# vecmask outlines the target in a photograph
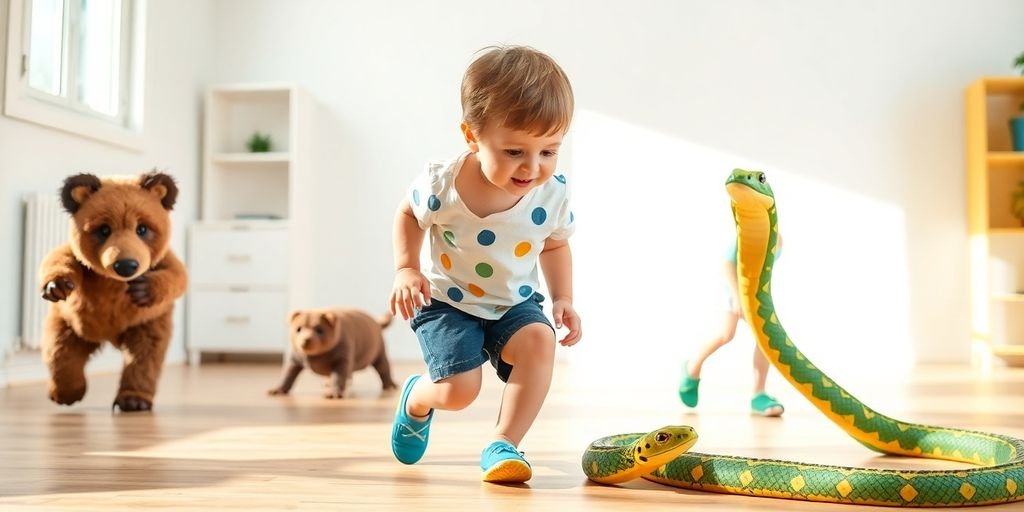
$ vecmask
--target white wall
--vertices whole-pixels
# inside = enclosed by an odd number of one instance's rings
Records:
[[[196,215],[199,194],[198,181],[201,94],[204,77],[208,75],[212,62],[210,55],[212,8],[206,0],[151,0],[148,5],[148,30],[145,111],[145,149],[141,153],[117,148],[77,136],[0,115],[0,241],[0,275],[8,276],[0,280],[0,347],[10,347],[18,334],[20,271],[23,264],[20,245],[22,214],[19,201],[24,194],[33,191],[57,191],[67,175],[80,172],[103,174],[137,174],[156,168],[164,169],[177,179],[181,194],[172,215],[174,226],[172,249],[184,255],[185,227]],[[168,362],[183,361],[183,303],[179,302],[173,343],[168,354]],[[6,46],[8,1],[1,0],[0,49]],[[36,267],[40,262],[27,262]]]
[[[468,1],[392,2],[233,0],[177,2],[151,1],[149,151],[133,155],[0,117],[0,189],[4,199],[0,237],[12,241],[18,225],[14,200],[21,191],[55,187],[66,173],[86,169],[130,171],[155,165],[179,170],[183,188],[177,243],[183,243],[183,221],[195,217],[198,141],[197,92],[205,77],[214,82],[295,80],[318,99],[317,204],[317,305],[342,304],[381,309],[392,281],[390,227],[394,206],[425,159],[449,157],[460,150],[458,84],[475,49],[495,43],[529,44],[552,54],[568,71],[577,95],[578,114],[563,162],[574,184],[579,229],[575,238],[577,303],[585,317],[586,339],[569,357],[597,375],[624,361],[676,376],[679,361],[715,329],[722,297],[716,267],[724,243],[731,235],[722,181],[733,166],[758,165],[768,171],[778,197],[787,246],[774,283],[780,317],[799,345],[825,367],[844,371],[897,369],[913,361],[967,361],[968,345],[963,144],[963,89],[979,75],[1009,74],[1012,58],[1024,48],[1024,4],[1012,0],[819,2],[809,0],[639,1],[614,3],[523,0],[517,3]],[[389,332],[395,359],[419,359],[414,336],[401,325]],[[5,281],[0,302],[1,335],[12,336],[17,294]],[[750,339],[731,347],[713,364],[746,366]],[[0,252],[0,270],[16,275],[17,249],[7,244]]]
[[[1011,73],[1011,61],[1024,47],[1024,4],[1010,0],[867,2],[769,1],[636,1],[619,3],[524,1],[373,2],[222,0],[217,3],[215,81],[298,80],[320,101],[318,220],[318,301],[382,308],[391,282],[390,227],[394,205],[426,158],[450,156],[460,150],[458,82],[475,49],[498,42],[528,44],[548,52],[563,64],[574,84],[579,108],[567,164],[574,182],[579,229],[575,238],[577,298],[587,330],[571,357],[604,369],[625,359],[649,360],[675,376],[680,360],[717,327],[721,301],[717,262],[731,229],[722,182],[732,166],[757,165],[767,170],[777,193],[786,246],[775,285],[777,308],[792,337],[812,356],[834,368],[888,370],[919,361],[968,361],[968,332],[963,135],[963,90],[977,76]],[[419,357],[413,336],[402,326],[391,331],[392,345],[400,357]],[[719,358],[747,366],[750,345],[725,350],[743,356]]]

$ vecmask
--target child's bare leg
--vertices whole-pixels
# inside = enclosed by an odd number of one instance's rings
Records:
[[[507,441],[517,447],[536,418],[549,390],[553,370],[555,341],[553,331],[547,325],[540,323],[532,323],[522,328],[513,335],[501,352],[501,358],[514,367],[503,392],[497,423],[494,430],[494,438]]]
[[[755,344],[753,358],[754,380],[754,385],[753,394],[756,395],[765,392],[766,380],[770,364],[767,358],[757,345]]]
[[[773,397],[768,397],[766,402],[762,403],[755,402],[766,399],[760,396],[765,394],[766,380],[770,364],[767,358],[757,345],[755,345],[753,357],[754,377],[754,385],[752,405],[760,415],[775,417],[773,416],[779,416],[784,412],[784,408]]]
[[[406,414],[416,421],[424,421],[431,409],[448,410],[461,410],[471,404],[479,394],[481,386],[482,371],[480,367],[441,380],[434,384],[427,373],[417,380],[406,402]]]
[[[689,366],[686,370],[691,378],[696,379],[700,377],[702,366],[707,359],[717,350],[728,343],[734,338],[737,326],[740,316],[732,311],[727,311],[723,320],[723,327],[719,336],[714,338],[704,345],[694,358],[689,362]]]

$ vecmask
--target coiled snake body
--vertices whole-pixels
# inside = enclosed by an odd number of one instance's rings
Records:
[[[726,182],[737,228],[738,260],[738,282],[742,306],[758,344],[775,368],[802,394],[826,416],[861,444],[880,453],[951,460],[980,466],[956,470],[903,470],[844,467],[686,452],[697,436],[687,427],[666,427],[650,434],[627,434],[602,438],[591,444],[583,455],[583,468],[589,479],[602,483],[615,483],[638,477],[672,486],[713,492],[815,501],[890,506],[951,507],[1006,503],[1024,500],[1024,441],[1004,435],[903,422],[878,413],[851,395],[810,362],[789,339],[776,314],[771,295],[771,275],[778,232],[775,197],[763,173],[736,169]],[[598,463],[636,458],[637,441],[658,434],[671,432],[651,462],[628,464]]]

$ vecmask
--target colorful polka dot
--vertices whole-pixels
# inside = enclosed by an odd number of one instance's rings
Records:
[[[491,277],[493,274],[493,267],[486,263],[480,263],[476,265],[475,270],[480,277],[487,278]]]
[[[536,207],[532,212],[531,217],[534,224],[539,226],[543,224],[547,218],[547,214],[546,210],[542,207]]]
[[[554,178],[561,183],[564,184],[566,183],[566,179],[564,175],[555,175]]]
[[[533,246],[528,242],[524,242],[517,244],[514,250],[514,254],[518,257],[522,257],[529,253]]]
[[[571,223],[574,222],[574,214],[571,210],[570,213],[570,218],[569,222]]]
[[[447,296],[452,300],[456,302],[461,302],[465,296],[462,291],[455,287],[452,287],[447,290]]]
[[[478,234],[477,239],[480,244],[484,246],[488,246],[494,243],[496,239],[496,236],[494,232],[484,229]]]
[[[452,247],[456,247],[455,242],[455,237],[453,232],[449,231],[444,231],[443,236],[444,240]]]
[[[474,284],[469,284],[468,289],[471,294],[477,297],[483,297],[485,293],[482,288]]]
[[[519,288],[519,294],[523,297],[530,297],[533,293],[533,288],[527,285],[524,285]]]
[[[451,270],[452,264],[450,257],[446,253],[442,253],[440,257],[440,261],[442,265],[445,270]]]
[[[427,204],[428,208],[433,211],[437,211],[441,205],[440,200],[437,196],[432,194],[428,199]]]
[[[420,204],[420,198],[419,191],[414,189],[412,192],[412,199],[415,206],[419,206]]]

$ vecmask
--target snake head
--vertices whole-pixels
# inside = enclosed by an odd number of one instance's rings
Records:
[[[696,441],[698,436],[693,428],[689,426],[667,426],[644,435],[633,444],[633,455],[636,465],[649,465],[652,471],[689,449]]]
[[[734,169],[726,182],[726,188],[733,202],[739,205],[751,205],[756,204],[769,210],[774,204],[774,194],[764,172],[752,170]]]

